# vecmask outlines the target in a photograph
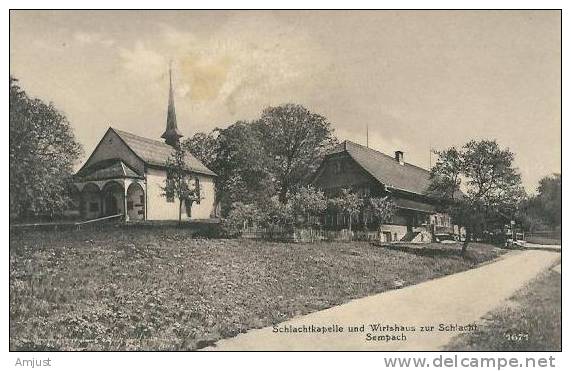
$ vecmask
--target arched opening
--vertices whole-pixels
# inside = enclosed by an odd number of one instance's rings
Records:
[[[145,198],[144,191],[142,187],[139,183],[132,183],[127,190],[127,213],[130,220],[145,220]]]
[[[85,219],[93,219],[99,217],[101,214],[102,209],[101,204],[100,189],[96,184],[92,183],[87,183],[83,188],[81,193],[80,208],[80,216]]]
[[[103,216],[109,216],[113,215],[124,214],[124,189],[122,185],[114,181],[111,181],[104,186],[102,191],[103,197]]]

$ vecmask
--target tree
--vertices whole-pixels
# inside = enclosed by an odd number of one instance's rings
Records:
[[[31,98],[17,84],[18,80],[10,76],[9,86],[9,182],[10,214],[20,217],[41,216],[53,216],[58,215],[64,210],[69,200],[68,191],[73,171],[73,164],[79,157],[81,153],[81,146],[76,140],[69,122],[65,116],[52,103],[47,104],[39,99]]]
[[[223,215],[227,215],[233,202],[258,203],[260,207],[268,202],[277,193],[281,202],[286,203],[288,194],[295,189],[306,184],[307,177],[317,168],[324,152],[337,142],[333,135],[333,131],[327,120],[322,116],[311,112],[302,106],[293,104],[288,104],[275,107],[270,107],[264,110],[260,118],[252,122],[239,121],[224,129],[216,128],[210,134],[199,133],[183,142],[183,146],[201,160],[205,165],[218,174],[216,181],[216,188]]]
[[[525,194],[521,182],[521,176],[513,165],[514,154],[507,149],[501,149],[495,140],[486,140],[476,141],[472,140],[464,145],[460,150],[453,147],[442,151],[436,151],[438,159],[430,174],[431,183],[429,188],[433,196],[439,197],[442,201],[442,205],[451,215],[456,222],[465,226],[467,234],[461,251],[465,253],[474,232],[480,232],[499,220],[506,221],[512,219],[515,215],[517,206]]]
[[[179,203],[179,225],[181,222],[182,206],[184,201],[189,209],[191,209],[193,203],[200,200],[200,190],[195,187],[191,178],[191,174],[190,170],[186,164],[186,153],[182,146],[176,145],[171,155],[167,160],[166,165],[167,176],[165,180],[165,185],[163,188],[162,186],[163,194],[167,199],[172,199],[177,198]]]
[[[311,225],[312,223],[311,219],[320,216],[325,210],[327,206],[327,202],[323,191],[317,189],[312,186],[304,186],[296,190],[289,198],[288,202],[292,204],[293,213],[297,216],[303,216],[305,220],[305,225]]]
[[[522,201],[519,208],[518,217],[528,230],[532,231],[539,228],[546,228],[557,229],[561,227],[561,207],[562,203],[561,188],[561,174],[557,173],[550,176],[543,177],[539,182],[537,190],[537,195],[531,196]]]
[[[521,201],[516,214],[516,219],[519,224],[527,231],[532,232],[539,230],[547,229],[547,223],[545,219],[543,214],[543,210],[536,196],[528,197]]]
[[[359,195],[351,191],[350,189],[344,188],[338,196],[329,200],[329,204],[331,208],[340,212],[347,216],[349,221],[348,226],[349,231],[352,232],[352,223],[353,217],[357,216],[360,212],[364,204],[363,199],[359,197]]]
[[[373,217],[379,222],[379,225],[382,225],[391,220],[397,209],[396,205],[393,201],[388,195],[384,197],[372,197],[368,198],[367,203],[368,208],[371,212]]]
[[[216,128],[209,134],[199,132],[195,134],[190,138],[185,139],[181,144],[184,150],[192,154],[206,166],[212,170],[216,165],[218,149],[218,144],[217,137],[220,129]]]
[[[542,178],[539,183],[537,198],[541,206],[543,216],[547,223],[553,228],[557,228],[561,226],[562,189],[561,174],[558,173]]]
[[[337,142],[330,124],[325,117],[310,111],[301,105],[297,104],[286,104],[276,107],[269,107],[264,110],[260,119],[254,125],[260,133],[263,144],[269,160],[268,169],[275,179],[280,201],[285,202],[289,191],[304,183],[309,174],[313,173],[318,166],[325,151],[329,149]]]
[[[216,186],[217,198],[221,205],[222,216],[227,216],[231,209],[234,202],[241,202],[247,204],[262,202],[267,202],[275,192],[273,179],[267,168],[268,159],[259,133],[250,122],[239,121],[223,129],[216,128],[211,134],[200,133],[183,142],[183,146],[196,156],[208,167],[217,173]]]

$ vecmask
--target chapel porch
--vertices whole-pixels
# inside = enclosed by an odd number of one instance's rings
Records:
[[[144,177],[120,160],[116,159],[100,162],[86,169],[76,176],[74,184],[75,188],[73,196],[78,206],[81,219],[88,220],[95,219],[107,216],[122,215],[123,221],[146,220],[147,215],[146,184]]]

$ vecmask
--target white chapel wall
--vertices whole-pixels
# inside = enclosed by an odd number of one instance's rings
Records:
[[[178,220],[179,202],[175,197],[174,202],[167,202],[167,198],[162,195],[166,177],[166,171],[162,169],[147,168],[147,220]],[[200,204],[194,203],[191,210],[191,219],[205,219],[210,218],[214,208],[214,199],[215,191],[213,178],[202,175],[198,175],[201,191],[201,199]],[[181,218],[183,220],[189,220],[183,203]]]
[[[175,198],[174,202],[167,202],[167,198],[162,195],[166,177],[166,170],[160,169],[148,168],[146,173],[147,183],[147,220],[178,220],[179,203],[177,199]],[[186,220],[186,213],[182,212],[182,220]]]
[[[202,175],[198,175],[200,185],[200,189],[201,197],[200,204],[194,203],[191,211],[192,219],[206,219],[211,218],[214,210],[215,202],[215,195],[214,178]]]

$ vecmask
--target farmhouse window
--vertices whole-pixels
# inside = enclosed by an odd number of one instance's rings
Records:
[[[342,169],[341,161],[336,161],[333,163],[334,169],[334,173],[339,174],[337,173],[341,173]]]

